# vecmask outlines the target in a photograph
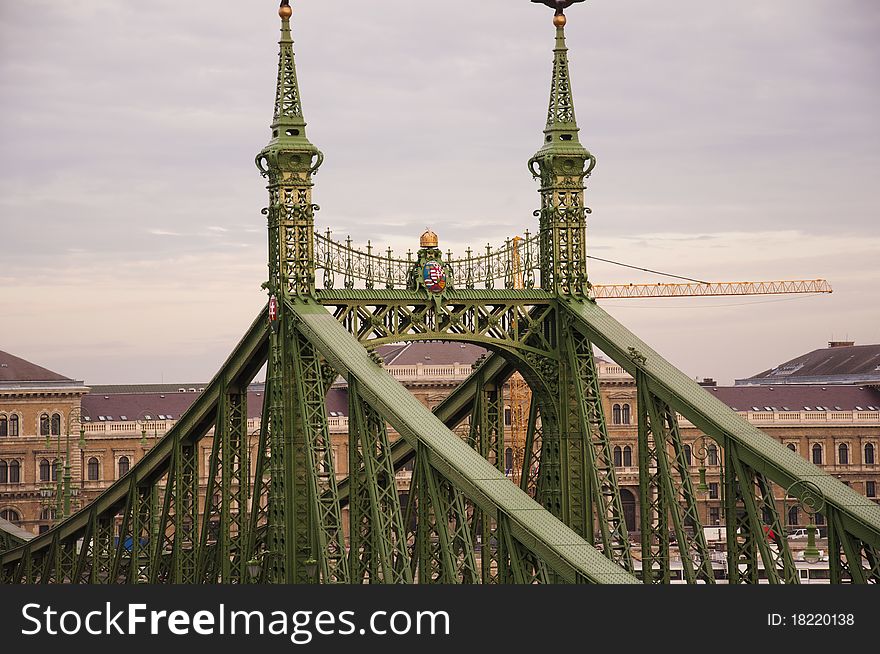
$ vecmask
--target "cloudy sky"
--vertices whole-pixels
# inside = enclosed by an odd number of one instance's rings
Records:
[[[234,2],[20,0],[0,3],[0,348],[88,383],[204,381],[210,378],[266,300],[258,286],[266,278],[265,191],[252,159],[267,140],[274,92],[278,21],[273,0]],[[836,291],[830,296],[605,301],[606,308],[691,376],[712,376],[726,384],[823,345],[831,338],[880,343],[880,235],[877,230],[880,167],[880,4],[873,0],[771,0],[759,3],[693,0],[592,0],[569,10],[568,39],[581,141],[599,158],[588,189],[590,250],[593,255],[707,280],[828,279]],[[442,245],[458,251],[533,229],[539,196],[525,164],[542,142],[553,42],[550,9],[522,0],[416,2],[400,0],[293,0],[297,62],[310,139],[327,155],[315,189],[319,227],[403,249],[413,245],[426,225],[439,233]],[[594,283],[663,281],[655,276],[595,262],[590,271]]]

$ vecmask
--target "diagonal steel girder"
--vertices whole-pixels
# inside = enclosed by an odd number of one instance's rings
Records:
[[[49,551],[56,536],[62,541],[86,532],[91,514],[99,516],[116,510],[126,504],[133,476],[138,486],[155,484],[169,469],[175,442],[179,438],[184,438],[193,443],[202,438],[214,425],[218,406],[225,386],[224,380],[244,380],[245,384],[251,380],[266,361],[268,349],[267,307],[264,307],[210,383],[178,421],[130,471],[104,491],[84,510],[77,512],[48,531],[30,540],[26,546],[16,548],[0,554],[0,566],[5,567],[19,562],[23,556],[33,556],[43,551]]]
[[[739,458],[749,466],[783,488],[790,488],[796,481],[807,480],[819,488],[828,504],[836,510],[846,531],[874,547],[880,546],[880,507],[758,429],[679,370],[592,301],[568,298],[560,300],[560,307],[573,315],[572,325],[633,376],[641,373],[649,384],[651,391],[707,435],[716,438],[727,438],[735,443]]]
[[[504,475],[453,433],[403,386],[371,359],[366,349],[320,304],[301,300],[289,302],[287,308],[294,316],[296,327],[338,371],[354,377],[360,384],[362,394],[411,445],[425,447],[431,465],[464,492],[478,507],[492,517],[506,519],[516,539],[537,554],[564,579],[571,582],[586,580],[598,583],[640,583],[635,577],[609,560],[513,484]]]

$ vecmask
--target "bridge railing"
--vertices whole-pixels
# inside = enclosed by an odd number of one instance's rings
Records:
[[[315,281],[324,288],[404,289],[415,287],[420,273],[417,260],[412,250],[407,251],[406,258],[396,257],[391,247],[384,249],[374,247],[369,240],[364,249],[353,246],[351,236],[343,242],[335,241],[328,229],[324,234],[315,233]],[[483,251],[465,250],[465,257],[456,257],[449,249],[443,259],[448,285],[458,289],[535,288],[540,286],[540,257],[539,236],[526,231],[524,238],[507,239],[503,245],[494,248],[488,244]]]

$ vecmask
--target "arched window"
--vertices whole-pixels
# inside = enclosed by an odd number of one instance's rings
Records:
[[[614,467],[618,467],[622,466],[622,450],[619,446],[615,446],[613,450],[613,457]]]
[[[691,446],[686,444],[683,447],[686,462],[687,466],[692,466],[692,453]]]
[[[849,448],[847,444],[840,444],[838,450],[838,461],[840,465],[849,465]]]
[[[812,446],[812,462],[817,465],[821,465],[823,457],[822,452],[822,448],[820,444],[817,443]]]
[[[622,404],[622,424],[630,424],[630,404]]]
[[[56,510],[53,508],[45,508],[41,510],[40,520],[56,520]]]
[[[788,522],[790,526],[795,526],[799,524],[799,511],[797,506],[794,506],[789,509],[788,516]]]
[[[130,467],[130,459],[126,456],[120,456],[118,463],[118,475],[120,478],[125,475],[129,471]],[[509,447],[508,450],[512,452]]]
[[[718,452],[717,448],[714,444],[707,447],[707,453],[708,465],[713,466],[717,466],[719,462],[718,461]]]
[[[0,437],[4,437],[8,436],[8,419],[6,415],[0,415]]]
[[[42,482],[46,482],[50,481],[50,464],[48,459],[41,459],[39,466],[39,480]]]
[[[4,509],[0,511],[0,518],[4,519],[11,522],[16,523],[20,520],[19,514],[13,509]]]
[[[873,444],[869,443],[864,446],[864,463],[867,465],[871,465],[875,464],[875,449]]]
[[[48,414],[42,414],[40,417],[40,436],[50,436],[50,422]]]
[[[56,435],[56,436],[61,434],[61,418],[60,414],[56,413],[51,416],[51,435]]]
[[[623,465],[626,467],[632,466],[632,448],[628,445],[623,448]]]
[[[54,459],[51,464],[51,480],[56,481],[58,480],[60,464],[58,459]]]
[[[16,460],[14,460],[9,463],[9,483],[14,484],[20,483],[20,463]]]
[[[796,446],[794,443],[788,443],[787,446],[787,448],[793,452],[795,452],[797,451]]]
[[[620,404],[614,404],[612,408],[612,423],[616,425],[621,424],[621,408]]]
[[[87,477],[89,481],[95,481],[99,479],[99,463],[97,458],[92,457],[88,460],[87,467]]]
[[[12,414],[9,419],[9,436],[14,437],[19,436],[19,416],[16,414]]]
[[[509,447],[505,449],[505,470],[507,474],[511,474],[513,467],[513,449]]]
[[[0,459],[0,484],[8,483],[8,467],[6,461]]]

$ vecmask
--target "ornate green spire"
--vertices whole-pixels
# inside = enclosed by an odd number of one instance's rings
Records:
[[[584,181],[590,174],[595,164],[595,158],[579,141],[575,114],[564,29],[566,18],[562,10],[576,0],[532,0],[557,7],[553,22],[556,28],[556,36],[549,107],[543,145],[529,162],[529,169],[535,178],[540,180],[542,202],[540,212],[542,287],[563,294],[586,294],[589,288],[586,267],[586,215],[590,210],[584,206]]]
[[[269,233],[269,277],[268,286],[270,293],[278,295],[306,295],[314,292],[314,212],[318,209],[311,201],[312,177],[323,161],[323,155],[307,138],[296,71],[290,25],[292,11],[288,0],[282,0],[279,12],[282,23],[274,115],[271,127],[271,139],[256,157],[256,164],[263,176],[268,177],[269,205],[267,210]]]

